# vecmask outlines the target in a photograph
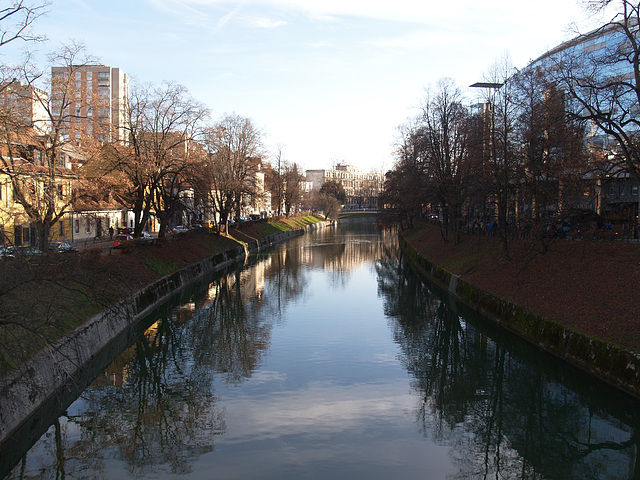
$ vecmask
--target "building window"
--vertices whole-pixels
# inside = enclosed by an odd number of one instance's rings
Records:
[[[64,235],[64,223],[63,221],[59,221],[59,233],[60,237],[63,237]]]
[[[18,246],[22,245],[22,230],[23,232],[22,226],[18,225],[17,225],[15,226],[14,227],[14,246]]]
[[[635,185],[631,187],[631,192],[632,196],[637,196],[638,194],[638,187],[639,186]]]
[[[91,224],[90,220],[87,219],[85,223],[85,231],[88,235],[91,231]]]
[[[74,222],[74,229],[75,233],[79,233],[80,228],[79,227],[79,221],[77,218]]]

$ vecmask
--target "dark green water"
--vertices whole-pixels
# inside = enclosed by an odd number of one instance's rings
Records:
[[[0,465],[10,478],[377,479],[640,479],[638,460],[639,404],[576,372],[566,368],[514,338],[489,327],[487,323],[426,284],[401,260],[394,234],[380,235],[368,224],[352,224],[303,237],[252,260],[242,269],[204,283],[170,312],[150,319],[147,331],[96,378],[59,418],[42,418],[51,426],[16,465]]]

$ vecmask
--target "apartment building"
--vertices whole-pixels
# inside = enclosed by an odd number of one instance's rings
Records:
[[[337,164],[335,169],[307,170],[305,173],[308,182],[311,182],[313,191],[319,191],[326,181],[333,181],[339,184],[344,188],[347,199],[346,208],[366,208],[377,209],[378,205],[378,196],[381,192],[384,181],[384,175],[380,173],[363,173],[355,166],[344,164]]]
[[[563,92],[563,99],[568,110],[588,118],[587,112],[601,112],[601,118],[608,118],[614,132],[617,128],[624,134],[617,136],[600,128],[593,118],[588,121],[584,142],[601,160],[592,164],[592,170],[584,179],[585,187],[583,196],[577,205],[582,208],[593,210],[609,219],[637,227],[640,208],[639,184],[637,177],[620,161],[622,148],[618,138],[629,137],[634,144],[640,136],[637,124],[640,107],[638,103],[636,79],[637,70],[633,61],[633,49],[638,40],[630,41],[631,37],[638,38],[638,21],[631,16],[618,22],[612,22],[585,34],[576,37],[553,48],[530,63],[521,73],[539,71]],[[586,99],[588,108],[583,103]]]
[[[37,134],[42,135],[46,134],[50,128],[50,121],[47,109],[49,101],[49,94],[45,91],[34,86],[26,84],[16,80],[0,84],[0,107],[10,114],[25,126],[33,129]]]
[[[125,127],[128,113],[129,83],[128,75],[119,68],[103,65],[78,65],[67,67],[52,67],[51,84],[51,95],[53,111],[61,115],[64,124],[62,133],[67,140],[79,145],[84,137],[103,142],[127,143],[127,135]]]

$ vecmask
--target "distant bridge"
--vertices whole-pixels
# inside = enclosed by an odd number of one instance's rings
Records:
[[[343,218],[356,215],[359,216],[365,215],[370,216],[375,216],[378,214],[378,210],[372,209],[350,209],[348,210],[342,210],[339,215],[339,218]]]

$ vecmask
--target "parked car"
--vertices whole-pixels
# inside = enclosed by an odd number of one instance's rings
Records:
[[[78,248],[72,247],[68,242],[53,242],[49,244],[49,251],[57,253],[73,253],[78,252]]]
[[[14,258],[15,255],[14,254],[12,250],[6,247],[2,246],[0,246],[0,258]]]
[[[184,233],[190,230],[189,229],[189,228],[185,226],[181,225],[177,226],[176,226],[172,229],[173,233],[179,234],[180,233]]]
[[[121,248],[123,243],[129,240],[133,240],[133,236],[128,234],[119,234],[114,237],[114,239],[112,245],[113,248]]]
[[[118,235],[122,234],[129,235],[133,235],[134,233],[134,228],[132,227],[118,227],[117,229],[117,233]]]
[[[34,246],[19,246],[19,247],[14,248],[13,253],[23,257],[30,257],[36,255],[40,255],[44,253],[41,250]]]
[[[142,232],[140,236],[135,238],[136,243],[143,244],[152,244],[154,240],[153,236],[147,232]]]

